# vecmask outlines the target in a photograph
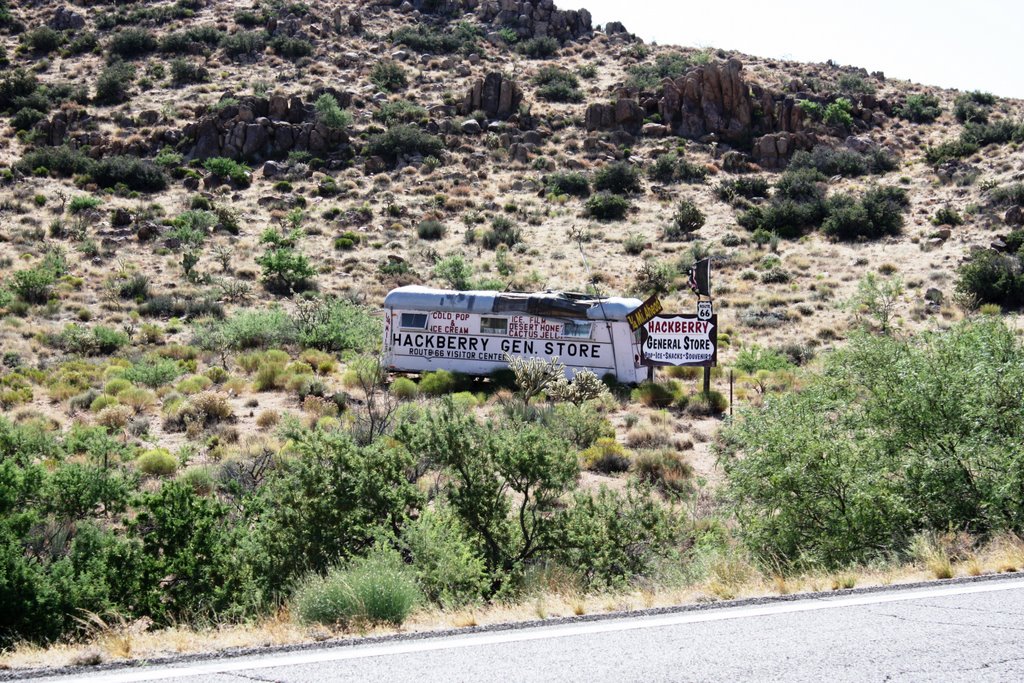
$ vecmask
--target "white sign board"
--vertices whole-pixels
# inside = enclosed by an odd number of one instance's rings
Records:
[[[647,322],[641,329],[641,344],[642,364],[650,366],[715,366],[717,359],[717,316],[713,315],[709,320],[701,320],[697,315],[659,315]]]

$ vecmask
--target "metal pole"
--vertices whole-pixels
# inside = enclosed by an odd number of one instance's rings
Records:
[[[711,366],[704,366],[703,383],[703,392],[706,396],[710,393],[711,383]]]
[[[729,413],[731,418],[733,415],[733,383],[734,379],[733,375],[733,371],[734,370],[730,369],[729,376]]]

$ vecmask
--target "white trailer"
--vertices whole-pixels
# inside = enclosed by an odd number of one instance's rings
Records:
[[[622,383],[639,383],[647,377],[648,369],[641,365],[639,341],[626,320],[626,315],[643,303],[638,299],[594,296],[561,292],[522,293],[483,291],[455,291],[416,286],[404,286],[392,290],[385,298],[384,351],[386,366],[396,371],[421,372],[442,369],[473,375],[486,375],[506,367],[505,354],[524,357],[559,358],[570,377],[579,369],[590,369],[600,377],[611,372]]]

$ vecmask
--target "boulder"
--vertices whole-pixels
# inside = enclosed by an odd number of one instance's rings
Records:
[[[1014,206],[1007,210],[1004,216],[1004,223],[1011,226],[1019,226],[1024,225],[1024,209],[1020,206]]]
[[[489,119],[506,120],[519,110],[523,100],[523,94],[517,83],[498,72],[490,72],[482,79],[478,80],[471,85],[457,109],[458,114],[467,116],[478,110],[483,110]]]
[[[115,208],[111,214],[111,226],[115,228],[125,227],[131,225],[132,221],[132,215],[126,208]]]
[[[50,21],[49,26],[54,29],[59,31],[78,30],[84,28],[86,24],[85,18],[80,14],[66,7],[58,7]]]
[[[460,130],[463,134],[476,135],[480,133],[482,129],[478,121],[474,119],[466,119],[460,126]]]

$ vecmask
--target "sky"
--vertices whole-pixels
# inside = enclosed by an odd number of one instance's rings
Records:
[[[809,62],[833,62],[884,72],[887,77],[943,87],[991,92],[999,96],[1024,98],[1024,0],[856,0],[850,3],[833,0],[760,1],[742,0],[684,3],[679,0],[555,0],[560,9],[588,8],[596,25],[619,20],[632,33],[651,43],[732,49],[752,55]]]

